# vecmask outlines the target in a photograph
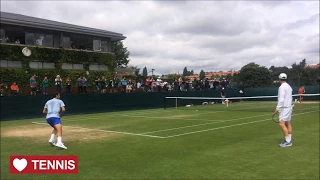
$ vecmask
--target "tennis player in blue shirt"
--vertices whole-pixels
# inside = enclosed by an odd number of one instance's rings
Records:
[[[44,105],[43,113],[46,114],[46,118],[47,122],[50,126],[54,128],[54,129],[52,132],[51,137],[49,141],[49,143],[51,146],[55,146],[60,148],[63,149],[67,149],[67,148],[62,142],[62,126],[61,119],[60,119],[65,111],[65,105],[63,101],[61,100],[60,99],[60,93],[56,93],[54,98],[46,102],[45,107]],[[54,140],[56,134],[57,136],[57,142],[56,144]]]

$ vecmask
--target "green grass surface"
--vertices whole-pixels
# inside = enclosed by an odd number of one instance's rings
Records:
[[[231,104],[227,107],[221,104],[164,109],[141,110],[68,116],[61,118],[64,128],[63,141],[69,150],[59,150],[54,147],[50,147],[47,142],[51,133],[51,127],[47,125],[44,118],[1,122],[1,179],[35,179],[39,180],[56,179],[75,179],[79,180],[86,179],[319,179],[319,102],[313,102],[295,105],[292,118],[293,132],[293,147],[281,148],[278,145],[284,138],[280,128],[271,119],[275,106],[275,102],[242,102]],[[13,175],[9,173],[9,155],[79,155],[79,173],[75,175]]]

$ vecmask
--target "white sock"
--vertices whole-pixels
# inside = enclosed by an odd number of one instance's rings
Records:
[[[291,140],[292,137],[292,134],[288,134],[290,142],[291,142],[292,138]]]
[[[286,142],[290,142],[290,140],[289,136],[290,135],[286,136],[285,137]]]
[[[55,142],[54,141],[55,134],[51,134],[51,137],[49,141],[51,142]]]
[[[57,141],[58,143],[62,143],[62,137],[60,136],[58,136]]]

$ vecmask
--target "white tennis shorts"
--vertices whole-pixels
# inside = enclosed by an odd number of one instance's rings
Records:
[[[288,107],[290,108],[282,108],[278,109],[280,110],[279,116],[279,120],[288,121],[292,120],[291,119],[292,111],[292,107]]]

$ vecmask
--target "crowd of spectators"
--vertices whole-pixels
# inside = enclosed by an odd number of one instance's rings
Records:
[[[126,93],[135,92],[169,92],[174,91],[178,92],[183,91],[197,91],[212,90],[226,88],[231,88],[232,86],[228,79],[216,79],[212,80],[206,79],[201,80],[199,79],[182,80],[182,77],[172,82],[168,82],[163,80],[159,77],[155,79],[151,77],[147,78],[144,80],[135,80],[123,78],[119,79],[115,77],[108,79],[103,76],[95,78],[91,85],[90,91],[88,91],[88,79],[84,76],[80,76],[75,81],[68,76],[63,79],[60,75],[56,75],[53,82],[46,76],[40,79],[35,73],[29,80],[29,91],[27,87],[24,90],[24,94],[28,94],[28,90],[32,96],[39,94],[47,95],[49,92],[53,93],[57,92],[65,94],[84,93],[84,94],[91,93],[107,93],[122,92]],[[16,82],[11,82],[13,83],[9,86],[1,82],[1,96],[8,95],[12,95],[14,96],[23,94]],[[76,88],[71,86],[76,83]],[[71,82],[76,81],[75,83]]]

